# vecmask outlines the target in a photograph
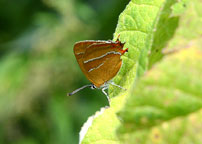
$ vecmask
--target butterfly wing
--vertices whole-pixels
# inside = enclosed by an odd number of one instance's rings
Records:
[[[85,70],[83,64],[83,55],[84,55],[87,48],[88,47],[93,44],[107,43],[105,42],[107,41],[101,41],[90,40],[86,41],[82,41],[75,43],[74,48],[74,53],[78,63],[83,73],[85,74],[86,71]]]
[[[105,43],[93,44],[87,47],[87,48],[84,55],[83,54],[82,64],[83,62],[84,73],[89,80],[97,87],[99,87],[111,79],[116,75],[120,68],[122,63],[122,61],[120,57],[123,53],[123,44],[114,42],[110,42],[112,43]]]

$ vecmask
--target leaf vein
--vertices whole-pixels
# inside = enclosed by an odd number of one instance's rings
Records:
[[[139,29],[138,25],[135,19],[135,18],[128,14],[125,15],[127,16],[134,21],[135,25],[136,25],[137,29]]]

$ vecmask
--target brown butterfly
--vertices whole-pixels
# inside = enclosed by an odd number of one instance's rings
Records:
[[[125,43],[121,43],[118,38],[115,42],[110,40],[109,41],[105,41],[97,40],[99,41],[92,40],[82,41],[75,43],[74,48],[74,53],[78,63],[82,71],[87,78],[92,84],[86,85],[68,94],[70,96],[83,89],[87,87],[91,87],[92,88],[90,89],[101,88],[103,93],[107,96],[107,97],[109,101],[109,98],[107,94],[104,90],[108,88],[108,83],[118,72],[122,64],[122,60],[120,57],[126,52],[128,52],[128,48],[124,50],[123,49]],[[122,87],[111,82],[109,83],[113,85],[122,88]]]

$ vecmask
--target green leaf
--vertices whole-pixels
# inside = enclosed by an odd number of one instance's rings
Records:
[[[137,131],[135,131],[129,134],[122,135],[122,137],[125,141],[121,143],[136,144],[185,144],[192,144],[190,143],[196,144],[200,144],[202,140],[201,135],[202,131],[201,127],[202,119],[201,120],[202,114],[202,109],[191,114],[186,117],[178,117],[172,120],[163,122],[158,125],[155,126],[150,129],[141,129]]]
[[[183,13],[183,11],[179,9],[182,8],[179,6],[183,6],[186,5],[186,0],[180,1],[179,2],[175,0],[167,0],[164,5],[163,10],[160,14],[160,16],[158,22],[156,23],[156,27],[153,39],[151,50],[149,57],[149,68],[150,68],[157,62],[161,60],[164,55],[162,52],[163,48],[165,48],[168,43],[169,40],[172,39],[179,24],[179,19],[180,19],[179,15]],[[178,9],[181,12],[177,12]],[[184,9],[187,7],[183,7]]]
[[[201,29],[202,23],[202,18],[201,20],[202,14],[202,9],[201,11],[202,4],[200,0],[192,0],[194,1],[189,1],[188,4],[186,4],[187,9],[184,13],[180,20],[179,25],[179,27],[176,32],[174,38],[170,41],[165,50],[165,53],[167,53],[178,50],[184,48],[185,48],[191,44],[193,40],[198,39],[198,37],[201,37],[202,33]]]
[[[135,88],[130,93],[125,106],[119,114],[119,118],[122,119],[123,123],[118,131],[119,136],[123,140],[122,143],[141,143],[143,144],[148,143],[177,144],[201,143],[201,131],[197,129],[201,126],[201,112],[202,102],[201,98],[202,94],[202,87],[201,83],[202,75],[201,73],[202,67],[200,63],[202,62],[201,31],[198,31],[202,24],[200,19],[202,15],[201,4],[199,0],[194,0],[187,5],[187,9],[181,17],[180,19],[179,26],[173,38],[167,46],[165,52],[168,54],[162,62],[159,62],[138,81]],[[171,8],[176,7],[176,5],[180,5],[183,3],[176,3]],[[174,10],[171,15],[176,14]]]
[[[173,12],[172,15],[173,16],[178,16],[182,14],[183,14],[186,9],[188,1],[189,0],[180,0],[179,2],[175,4],[171,7]]]
[[[125,47],[130,51],[122,57],[123,61],[122,67],[118,74],[114,79],[114,82],[128,89],[131,88],[136,78],[144,74],[147,69],[148,65],[148,54],[153,44],[153,38],[158,36],[154,34],[157,33],[158,26],[165,23],[158,21],[163,17],[168,18],[167,16],[173,11],[169,10],[176,1],[154,0],[132,0],[126,7],[126,8],[120,16],[114,37],[115,41],[120,33],[120,39],[122,42],[126,42]],[[121,123],[117,117],[116,113],[121,109],[125,103],[126,97],[130,91],[121,91],[121,89],[111,86],[109,92],[111,99],[110,108],[107,108],[102,114],[98,116],[94,116],[94,121],[93,119],[91,125],[89,128],[81,141],[82,144],[94,143],[98,144],[105,143],[103,144],[112,143],[120,143],[120,142],[116,134],[117,129]],[[167,27],[174,31],[176,27],[175,23],[172,25]],[[168,39],[166,34],[166,37],[161,43],[165,43]]]
[[[114,82],[132,90],[120,94],[120,89],[112,87],[110,89],[111,107],[106,109],[103,113],[96,117],[92,121],[92,123],[83,139],[82,143],[139,143],[143,144],[158,143],[164,144],[193,143],[200,143],[202,140],[200,136],[202,132],[200,129],[201,125],[202,91],[201,78],[202,64],[201,31],[201,18],[202,14],[200,1],[196,0],[191,2],[186,0],[144,1],[135,0],[130,2],[124,11],[120,16],[116,31],[114,35],[114,41],[120,33],[121,42],[126,42],[125,47],[129,48],[129,52],[123,57],[123,65],[118,75],[115,77]],[[117,112],[119,112],[119,118],[115,117]],[[185,12],[184,4],[188,8]],[[118,127],[118,135],[115,134]],[[166,50],[172,50],[167,53]],[[164,53],[166,55],[163,60]],[[148,68],[151,69],[147,72]]]
[[[183,141],[189,142],[193,138],[197,140],[201,139],[196,136],[194,131],[186,140],[181,138],[187,135],[187,129],[182,129],[187,127],[187,119],[190,119],[185,117],[199,110],[202,108],[202,87],[201,83],[202,75],[201,73],[202,69],[202,52],[196,42],[189,48],[181,51],[163,59],[163,61],[155,66],[154,68],[147,72],[147,74],[138,81],[138,83],[131,93],[131,94],[124,108],[119,114],[123,121],[123,124],[119,130],[119,132],[127,144],[128,141],[140,139],[144,135],[148,138],[146,143],[151,139],[148,135],[152,134],[153,129],[157,128],[160,136],[162,143],[174,143],[174,138],[176,138],[175,143],[180,140],[180,143],[184,143]],[[184,118],[180,118],[181,124],[176,129],[181,128],[181,133],[177,134],[178,129],[175,133],[177,135],[166,135],[169,129],[172,129],[173,124],[170,120],[178,118],[184,116]],[[167,126],[167,130],[161,130],[165,122]],[[172,142],[167,142],[167,137],[169,137]],[[198,119],[194,121],[198,123],[202,121]],[[196,118],[200,115],[195,114]],[[188,122],[190,127],[191,123],[192,122]],[[132,132],[132,134],[126,133],[128,132]],[[130,140],[126,138],[130,136]],[[143,130],[144,134],[142,135]]]
[[[159,16],[159,13],[161,13],[161,9],[164,5],[164,0],[156,0],[152,1],[148,0],[141,1],[143,0],[132,0],[126,7],[126,8],[123,13],[120,14],[118,24],[116,30],[114,34],[114,39],[115,41],[119,34],[120,35],[120,39],[122,42],[126,42],[125,47],[126,49],[127,47],[129,52],[122,56],[123,62],[122,68],[121,69],[118,75],[114,78],[114,82],[117,84],[124,86],[128,89],[129,89],[133,82],[133,78],[134,80],[137,74],[138,76],[143,74],[147,68],[147,56],[152,44],[152,38],[154,34],[154,30]],[[111,87],[109,90],[110,97],[112,97],[116,96],[120,93],[120,89],[118,88]]]

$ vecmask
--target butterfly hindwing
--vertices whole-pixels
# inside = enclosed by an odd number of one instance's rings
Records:
[[[91,45],[97,43],[103,43],[106,41],[97,41],[93,40],[90,40],[86,41],[82,41],[75,43],[74,48],[74,53],[78,63],[83,73],[85,72],[85,70],[83,66],[83,62],[82,58],[83,60],[83,55],[84,55],[87,48]]]
[[[99,44],[93,44],[88,47],[83,57],[83,65],[86,72],[84,73],[89,80],[97,87],[99,87],[105,83],[107,81],[111,79],[116,75],[120,68],[122,63],[122,61],[120,57],[122,54],[122,48],[124,47],[120,47],[111,43],[101,43]]]

